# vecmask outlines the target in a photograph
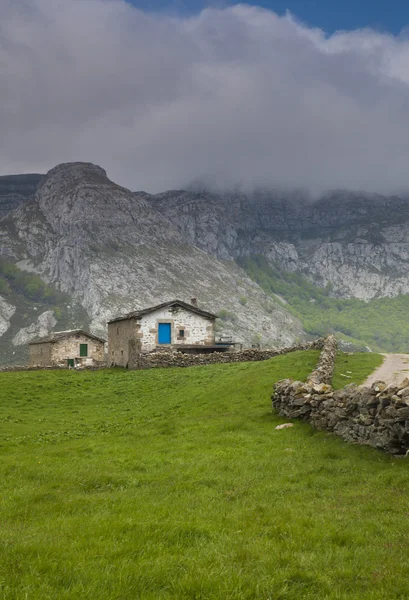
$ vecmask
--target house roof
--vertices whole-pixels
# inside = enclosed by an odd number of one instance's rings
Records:
[[[201,309],[191,304],[178,300],[172,300],[164,303],[136,311],[131,312],[123,316],[110,320],[109,323],[112,323],[129,319],[138,319],[146,315],[161,309],[174,306],[179,306],[189,311],[202,316],[213,320],[217,318],[217,315],[207,311]]]
[[[50,335],[39,338],[28,343],[31,345],[45,343],[55,343],[60,340],[66,338],[76,335],[81,334],[87,337],[105,344],[106,340],[98,337],[88,332],[81,329],[77,329],[75,330],[71,330],[56,332],[51,333]]]

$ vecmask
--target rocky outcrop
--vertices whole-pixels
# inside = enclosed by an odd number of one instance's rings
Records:
[[[5,300],[5,299],[0,296],[0,336],[6,332],[10,326],[10,320],[15,312],[16,308]]]
[[[41,338],[51,333],[57,322],[53,310],[42,312],[34,323],[25,328],[21,328],[15,336],[13,337],[12,342],[14,346],[19,346],[27,344],[35,338]]]

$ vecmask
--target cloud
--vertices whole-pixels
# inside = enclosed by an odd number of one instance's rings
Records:
[[[223,8],[209,8],[192,17],[147,14],[121,0],[0,0],[0,172],[46,171],[61,162],[83,160],[101,164],[112,179],[131,188],[152,191],[180,188],[197,179],[219,186],[271,186],[308,187],[314,190],[345,188],[387,192],[409,190],[409,39],[403,34],[397,37],[368,30],[340,32],[327,38],[322,31],[306,27],[288,14],[283,18],[270,11],[244,4]]]

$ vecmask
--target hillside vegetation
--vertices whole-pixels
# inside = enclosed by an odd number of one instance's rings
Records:
[[[409,481],[407,461],[395,459],[367,447],[350,446],[330,435],[313,431],[307,423],[295,422],[293,428],[276,432],[275,426],[283,420],[271,412],[272,382],[287,377],[303,379],[317,363],[317,351],[280,356],[266,362],[133,372],[122,370],[0,373],[0,473],[2,482],[0,544],[0,596],[2,600],[95,599],[181,600],[204,599],[248,600],[252,599],[327,600],[346,598],[363,600],[406,599],[409,594],[409,567],[405,557],[407,541]],[[382,360],[377,355],[339,355],[337,372],[352,371],[352,380],[361,381]]]
[[[284,271],[277,266],[270,265],[265,257],[260,255],[238,259],[238,263],[245,269],[249,276],[267,292],[274,296],[279,295],[287,302],[286,308],[300,319],[306,332],[315,336],[321,336],[332,332],[339,337],[359,345],[369,345],[372,350],[384,352],[409,352],[409,295],[403,295],[392,298],[374,299],[368,302],[356,299],[342,299],[331,297],[331,287],[321,288],[311,283],[299,273],[292,273]]]
[[[56,305],[57,303],[66,301],[68,297],[45,283],[38,275],[21,270],[17,266],[10,262],[0,259],[0,293],[6,297],[10,295],[14,292],[21,295],[24,298],[29,301],[39,302],[50,305]]]
[[[61,292],[43,281],[38,275],[24,271],[11,262],[0,259],[0,296],[8,303],[17,309],[15,313],[10,319],[12,327],[7,330],[0,338],[0,365],[9,364],[26,364],[28,357],[28,346],[25,344],[18,346],[13,345],[13,338],[20,329],[35,323],[41,313],[52,310],[57,321],[56,329],[68,329],[74,327],[87,327],[89,323],[89,318],[84,308],[76,302],[67,294]]]

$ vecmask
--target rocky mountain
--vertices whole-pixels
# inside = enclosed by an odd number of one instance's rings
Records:
[[[0,265],[0,312],[2,361],[18,362],[22,360],[29,340],[54,328],[65,326],[89,327],[94,333],[102,335],[106,332],[106,321],[116,315],[174,298],[186,300],[197,297],[201,306],[220,314],[219,331],[247,344],[255,341],[277,346],[289,344],[304,335],[300,321],[253,282],[233,260],[224,260],[197,247],[172,222],[155,199],[146,194],[132,192],[110,181],[102,168],[88,163],[70,163],[54,167],[40,183],[34,197],[7,211],[0,221],[1,258]]]
[[[54,328],[89,327],[94,333],[104,335],[106,321],[115,315],[177,297],[187,301],[195,295],[203,307],[220,314],[219,331],[247,344],[254,343],[282,346],[308,334],[319,335],[331,331],[377,349],[399,350],[409,346],[409,326],[404,319],[409,303],[409,197],[335,191],[314,199],[301,191],[259,190],[250,194],[192,189],[169,191],[156,195],[130,191],[109,180],[103,168],[87,163],[71,163],[57,166],[46,175],[0,177],[0,328],[0,362],[23,360],[27,341]]]
[[[289,271],[302,273],[308,280],[321,287],[330,285],[334,295],[343,298],[358,298],[366,300],[379,297],[390,297],[409,293],[409,199],[405,197],[388,197],[372,194],[344,192],[332,192],[314,201],[305,194],[261,191],[251,194],[214,194],[206,192],[174,191],[155,196],[154,202],[189,242],[222,259],[261,253],[271,263]]]

